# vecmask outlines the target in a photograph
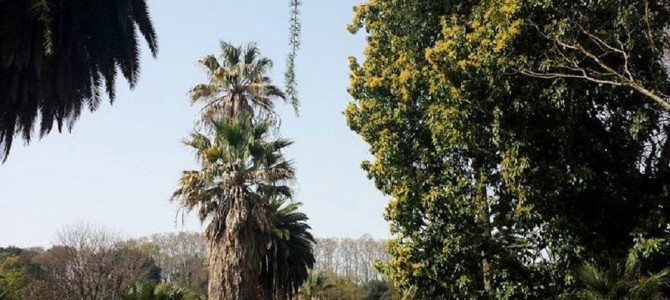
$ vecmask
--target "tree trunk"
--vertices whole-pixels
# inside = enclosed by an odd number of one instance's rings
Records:
[[[475,196],[479,205],[481,221],[486,225],[485,230],[482,234],[482,239],[487,245],[492,238],[492,224],[491,224],[487,193],[486,178],[484,174],[485,169],[479,165],[476,159],[473,164],[476,173],[475,184],[477,192],[476,196]],[[493,289],[491,279],[491,266],[488,258],[489,254],[487,253],[488,249],[482,249],[481,254],[481,268],[484,293],[486,299],[493,299]]]
[[[209,253],[209,273],[208,298],[214,300],[242,300],[265,299],[262,285],[260,281],[262,255],[265,249],[267,240],[265,236],[268,229],[256,221],[265,219],[263,210],[254,209],[255,204],[243,198],[237,198],[233,203],[225,219],[225,229],[220,233],[207,233],[212,239],[208,241]]]
[[[666,139],[662,148],[658,164],[658,177],[661,185],[660,190],[661,196],[666,197],[670,196],[670,125],[666,125],[665,132]]]

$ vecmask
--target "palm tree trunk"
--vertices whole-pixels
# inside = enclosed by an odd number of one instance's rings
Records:
[[[234,201],[225,221],[225,229],[222,233],[208,236],[217,237],[209,242],[209,276],[208,293],[209,299],[218,300],[232,300],[243,299],[247,300],[260,299],[265,299],[260,279],[262,253],[263,253],[263,228],[258,228],[256,218],[261,218],[265,216],[256,216],[260,211],[254,211],[252,202],[240,197]]]

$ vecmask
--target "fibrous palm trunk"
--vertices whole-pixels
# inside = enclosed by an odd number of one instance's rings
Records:
[[[246,114],[252,114],[253,111],[247,100],[241,95],[237,94],[234,94],[229,101],[224,104],[223,111],[224,119],[232,121],[238,116]]]
[[[209,299],[218,300],[244,300],[265,299],[262,285],[260,281],[261,263],[267,240],[267,228],[264,221],[265,217],[265,211],[241,197],[234,200],[225,218],[225,229],[221,233],[208,232],[209,262],[209,276],[208,293]]]

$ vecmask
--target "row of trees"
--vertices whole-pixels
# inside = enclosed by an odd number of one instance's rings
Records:
[[[670,24],[670,5],[669,1],[609,0],[589,1],[515,0],[494,1],[376,0],[357,6],[350,30],[364,29],[369,38],[363,62],[352,58],[350,93],[354,99],[346,109],[348,125],[369,144],[373,159],[362,164],[379,189],[391,198],[385,213],[393,235],[389,245],[390,261],[381,268],[397,286],[419,299],[546,299],[562,296],[573,299],[584,288],[595,288],[604,299],[650,299],[670,296],[663,275],[670,262],[670,113],[667,109],[670,90],[666,55],[670,42],[666,31]]]
[[[174,292],[195,299],[207,295],[208,267],[207,245],[202,234],[193,232],[168,233],[133,239],[123,239],[106,229],[85,224],[63,228],[57,235],[54,246],[47,250],[36,248],[23,249],[12,247],[0,249],[0,300],[27,299],[128,299],[144,293]],[[317,239],[314,251],[316,264],[306,283],[299,288],[298,295],[305,297],[320,297],[324,299],[390,299],[392,292],[390,284],[372,268],[374,263],[386,259],[382,247],[383,241],[371,239],[368,235],[357,239],[337,239],[333,238]]]
[[[149,254],[160,268],[162,282],[189,289],[206,295],[208,274],[207,269],[207,247],[201,234],[192,232],[180,232],[176,233],[155,234],[150,236],[128,241]]]
[[[364,283],[376,280],[385,280],[384,276],[374,268],[374,264],[388,261],[388,255],[384,249],[385,241],[374,239],[367,234],[359,238],[316,238],[313,250],[315,261],[313,269],[324,273],[352,279],[357,282]],[[161,269],[161,277],[163,282],[175,284],[179,286],[190,286],[196,282],[201,282],[199,274],[207,265],[207,250],[205,240],[201,234],[193,232],[171,233],[155,234],[150,236],[128,241],[150,255]]]
[[[375,264],[388,261],[388,255],[384,248],[386,240],[377,240],[368,235],[365,235],[357,239],[349,238],[322,238],[318,239],[314,249],[314,254],[316,262],[314,268],[327,274],[334,274],[341,277],[352,279],[360,283],[366,283],[377,280],[378,281],[386,279],[375,267]]]

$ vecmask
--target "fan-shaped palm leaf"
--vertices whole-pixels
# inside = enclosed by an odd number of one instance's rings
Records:
[[[268,120],[274,119],[274,99],[279,98],[285,100],[285,95],[279,88],[273,85],[271,80],[267,75],[272,67],[272,61],[260,56],[260,51],[256,45],[252,43],[245,46],[235,46],[225,42],[220,42],[221,54],[219,58],[212,55],[202,58],[199,62],[205,69],[209,78],[209,82],[196,85],[191,90],[190,95],[192,103],[200,103],[204,105],[201,123],[206,123],[219,119],[231,119],[242,114],[249,114],[257,119]]]
[[[624,262],[615,263],[609,268],[602,270],[590,263],[586,264],[579,269],[577,273],[577,278],[584,287],[576,294],[580,299],[591,300],[610,300],[619,299],[642,300],[662,299],[662,288],[667,285],[670,279],[670,269],[665,269],[659,272],[647,275],[640,274],[640,262],[638,257],[635,252],[631,251]]]

